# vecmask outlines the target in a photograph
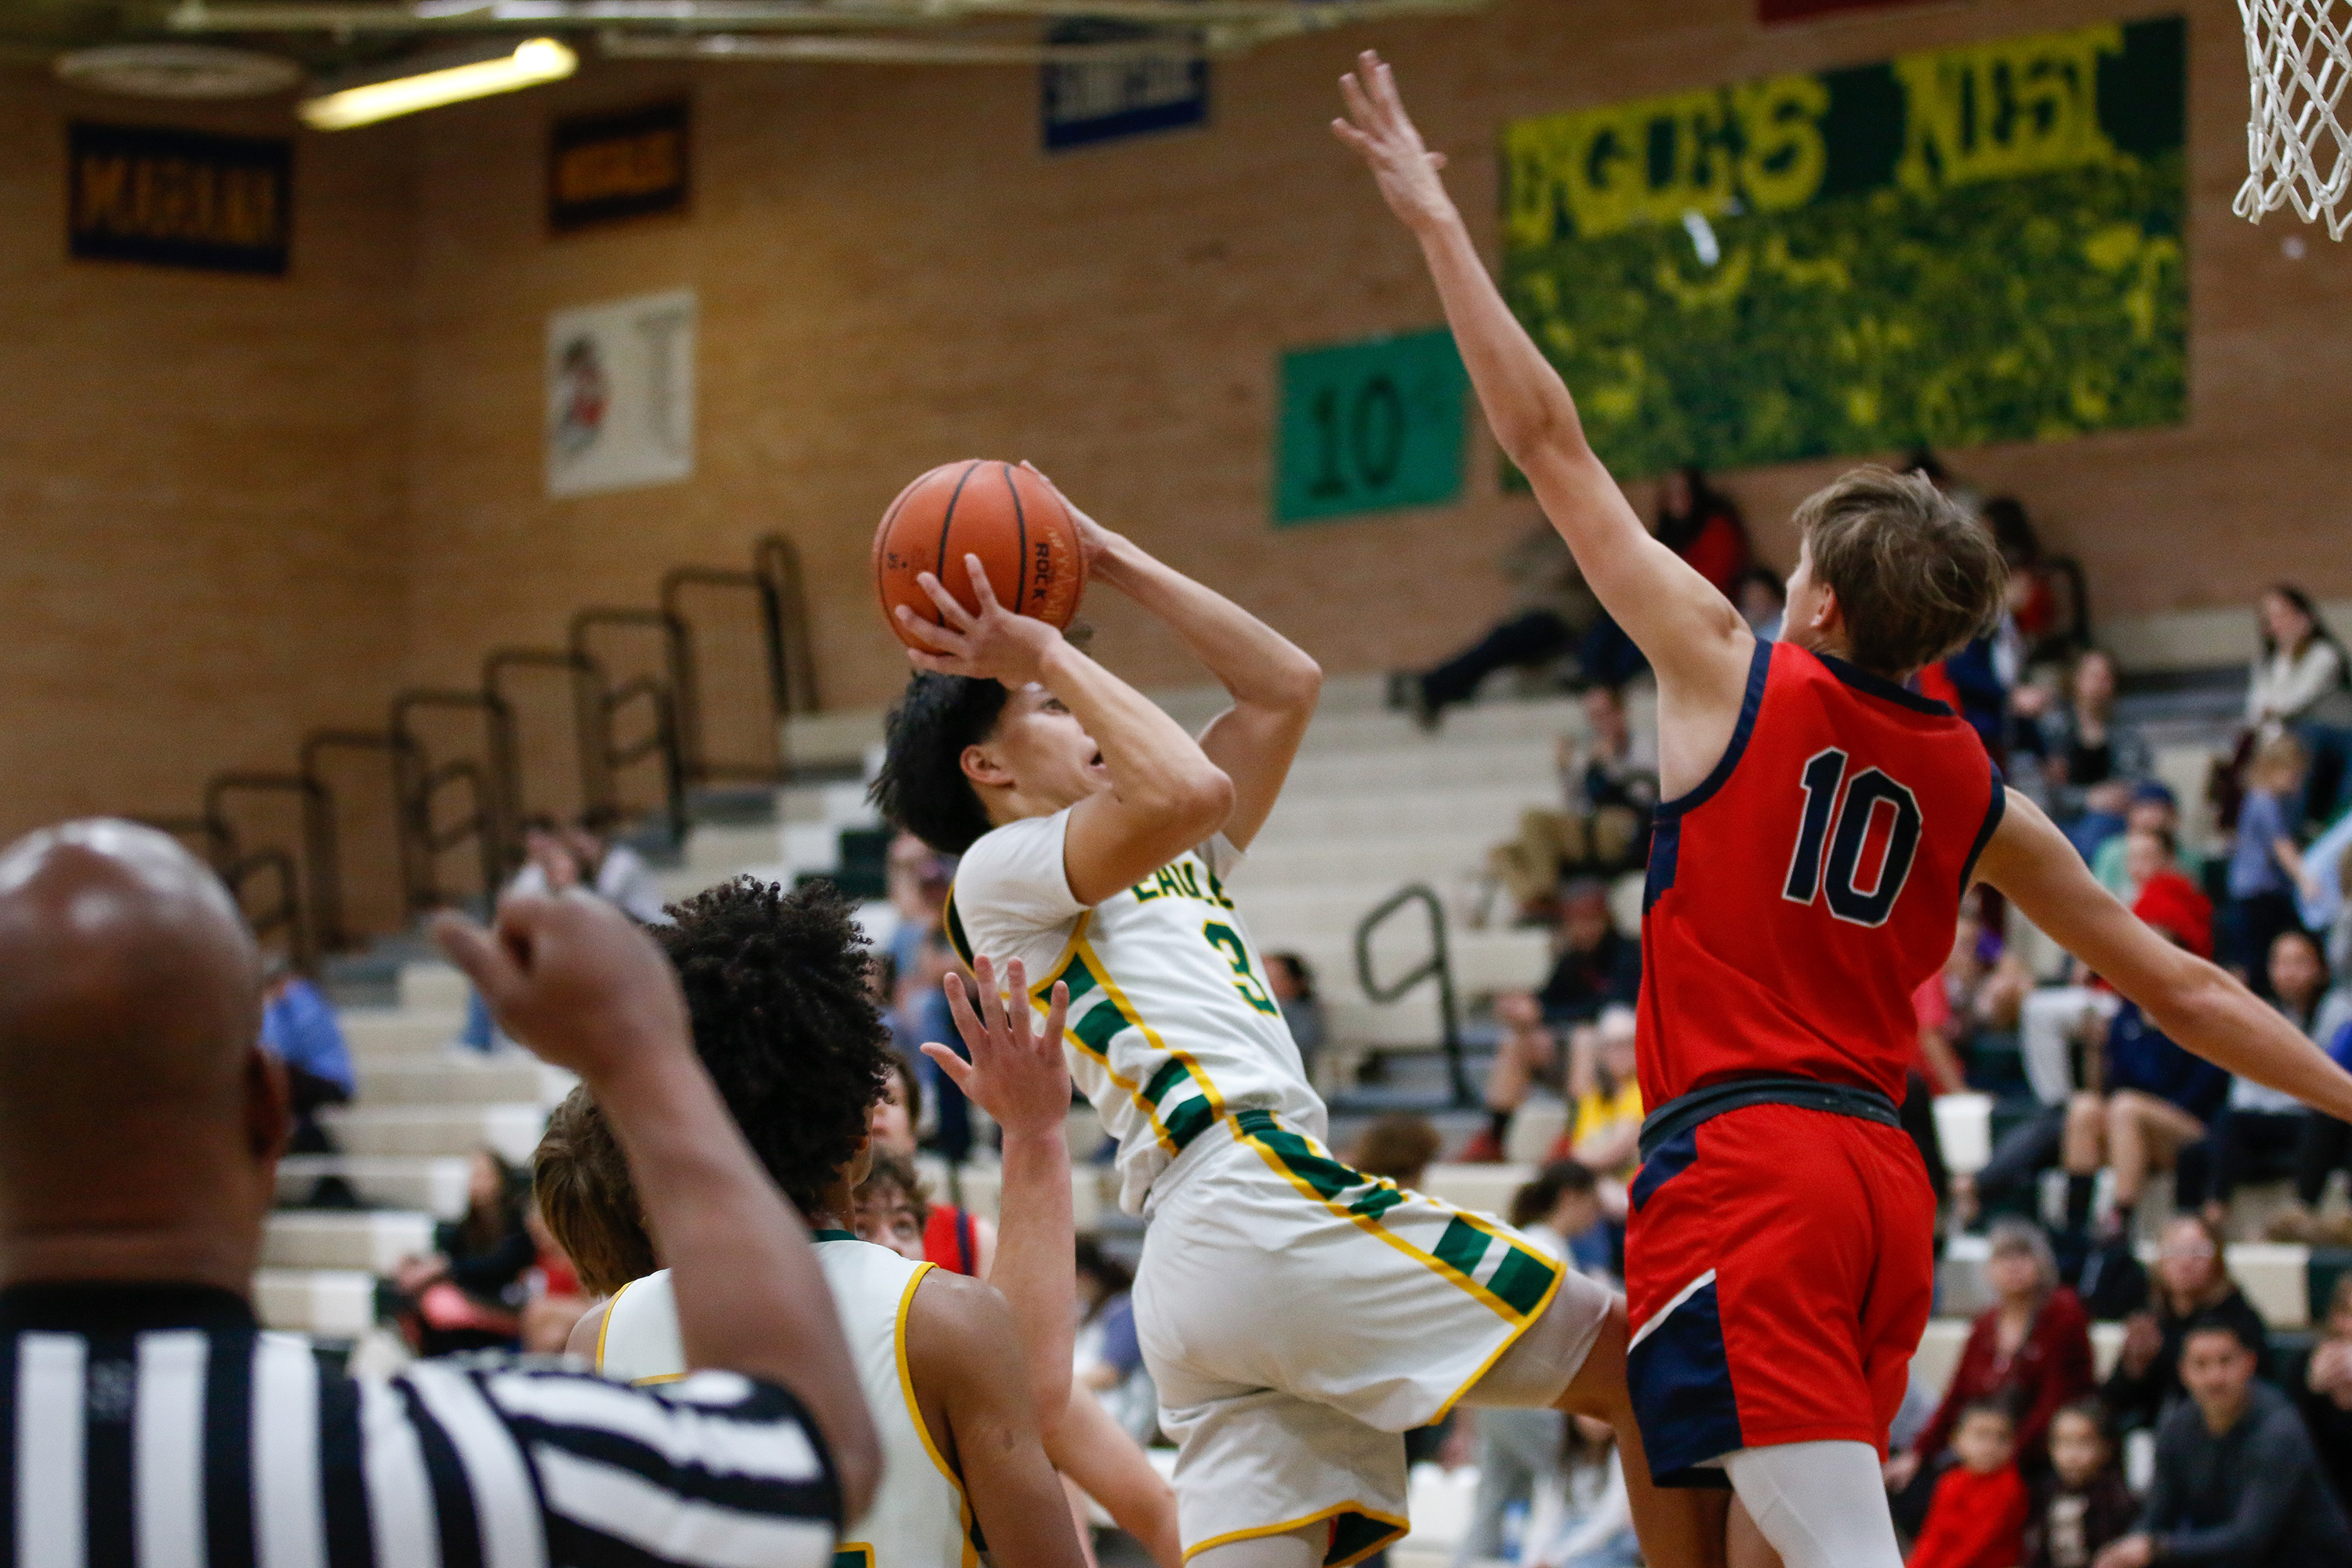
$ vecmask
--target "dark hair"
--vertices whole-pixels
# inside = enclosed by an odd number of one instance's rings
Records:
[[[696,1050],[751,1148],[782,1192],[806,1213],[867,1137],[872,1105],[879,1098],[891,1058],[887,1032],[866,984],[867,949],[845,900],[829,882],[816,881],[789,892],[751,877],[738,877],[671,908],[676,925],[653,929],[677,970],[688,1006]]]
[[[551,1115],[533,1159],[535,1203],[551,1234],[571,1260],[582,1282],[593,1295],[608,1296],[629,1282],[655,1272],[659,1265],[626,1163],[602,1110],[584,1086],[575,1087]]]
[[[2003,604],[2008,569],[1988,529],[1924,479],[1866,466],[1851,471],[1801,502],[1792,518],[1810,552],[1813,580],[1834,592],[1844,620],[1849,657],[1862,669],[1890,679],[1904,679],[1969,641],[1993,622]]]
[[[2286,583],[2274,583],[2263,592],[2268,595],[2273,595],[2286,600],[2303,615],[2312,627],[2311,640],[2323,642],[2336,648],[2338,655],[2338,686],[2352,684],[2352,658],[2347,658],[2344,646],[2326,623],[2312,595],[2299,585]],[[2262,649],[2265,658],[2273,656],[2279,651],[2275,639],[2259,616],[2257,619]]]
[[[2023,504],[2014,498],[2003,496],[1986,501],[1981,508],[1982,521],[1990,531],[2004,559],[2013,568],[2031,565],[2039,561],[2042,549]]]
[[[1550,1162],[1514,1194],[1509,1205],[1509,1222],[1515,1227],[1522,1227],[1540,1220],[1551,1213],[1564,1197],[1595,1192],[1597,1184],[1593,1172],[1577,1161],[1565,1159]]]
[[[1442,1146],[1442,1137],[1427,1117],[1409,1112],[1395,1112],[1380,1117],[1367,1128],[1357,1142],[1349,1163],[1360,1173],[1403,1183],[1409,1178],[1418,1181]]]
[[[2177,835],[2170,828],[2158,826],[2149,826],[2137,828],[2131,831],[2157,838],[2169,858],[2177,858],[2179,847]]]
[[[943,854],[961,854],[992,826],[975,790],[962,771],[961,753],[993,734],[1010,693],[999,681],[922,672],[913,677],[886,721],[885,759],[868,795],[887,820]]]
[[[2233,1316],[2210,1310],[2198,1313],[2189,1320],[2182,1331],[2180,1341],[2184,1355],[2189,1341],[2200,1335],[2216,1333],[2227,1335],[2248,1355],[2259,1357],[2264,1347],[2251,1335],[2247,1325]]]
[[[524,1182],[517,1169],[493,1149],[484,1144],[474,1151],[477,1156],[487,1159],[496,1170],[499,1192],[488,1210],[469,1196],[467,1209],[454,1229],[457,1241],[468,1254],[485,1253],[523,1228]]]
[[[930,1200],[929,1188],[912,1162],[905,1157],[877,1149],[873,1153],[867,1176],[856,1190],[854,1200],[862,1205],[867,1201],[866,1194],[879,1188],[894,1188],[902,1193],[919,1219],[926,1215]]]
[[[1958,1422],[1964,1422],[1972,1416],[1988,1415],[2000,1419],[2014,1431],[2017,1425],[2016,1415],[2009,1404],[2000,1398],[1987,1397],[1971,1401],[1964,1405],[1958,1413]]]
[[[2108,1412],[2105,1404],[2099,1397],[2093,1395],[2075,1399],[2062,1405],[2053,1414],[2052,1426],[2053,1429],[2057,1418],[2072,1415],[2089,1422],[2101,1441],[2112,1447],[2114,1440]]]
[[[1285,966],[1302,1001],[1310,1002],[1316,999],[1314,973],[1303,957],[1295,952],[1281,951],[1267,953],[1265,958],[1268,963],[1279,963]]]
[[[1075,1242],[1075,1272],[1081,1278],[1090,1277],[1102,1284],[1106,1297],[1130,1290],[1132,1287],[1132,1274],[1123,1264],[1105,1252],[1095,1239],[1089,1237],[1079,1237]]]
[[[919,1072],[912,1060],[893,1048],[886,1065],[887,1072],[896,1076],[900,1084],[910,1131],[919,1126],[923,1108],[924,1093]]]

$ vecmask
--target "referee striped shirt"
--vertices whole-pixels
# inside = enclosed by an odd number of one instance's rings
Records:
[[[551,1568],[673,1563],[702,1568],[829,1568],[840,1515],[840,1490],[820,1436],[787,1392],[730,1373],[704,1372],[655,1389],[632,1389],[578,1371],[513,1362],[422,1363],[391,1380],[352,1379],[325,1370],[305,1339],[260,1331],[245,1300],[210,1287],[38,1285],[0,1290],[0,1384],[10,1413],[0,1537],[20,1568]]]

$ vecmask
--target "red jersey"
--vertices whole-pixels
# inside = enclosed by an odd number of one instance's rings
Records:
[[[2005,803],[2000,776],[1974,730],[1948,707],[1843,662],[1780,641],[1758,645],[1736,731],[1722,760],[1695,790],[1657,808],[1644,903],[1639,1060],[1643,1102],[1653,1108],[1722,1079],[1790,1075],[1876,1089],[1899,1104],[1918,1041],[1913,994],[1949,957],[1961,900]]]

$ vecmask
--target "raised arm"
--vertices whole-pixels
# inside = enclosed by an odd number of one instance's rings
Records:
[[[943,626],[922,622],[901,605],[899,622],[936,651],[909,650],[916,667],[937,673],[996,679],[1016,693],[1035,683],[1069,710],[1099,748],[1112,786],[1082,801],[1072,812],[1064,853],[1072,896],[1090,906],[1142,879],[1223,829],[1235,801],[1233,783],[1192,738],[1161,709],[1068,643],[1057,629],[1036,618],[1015,615],[999,603],[976,554],[965,561],[980,605],[978,615],[967,610],[928,572],[918,580],[942,613]]]
[[[985,1277],[1003,1296],[1021,1340],[1037,1425],[1049,1441],[1070,1403],[1076,1303],[1075,1233],[1069,1155],[1065,1127],[1071,1102],[1071,1082],[1061,1043],[1068,1000],[1067,986],[1056,983],[1042,1023],[1028,1004],[1025,967],[1016,959],[1004,969],[1001,992],[994,963],[983,953],[973,961],[979,996],[970,997],[960,975],[949,974],[943,985],[957,1028],[971,1055],[969,1063],[942,1043],[927,1043],[921,1047],[964,1094],[997,1121],[1003,1135],[998,1241]]]
[[[1727,745],[1736,719],[1754,637],[1734,607],[1696,571],[1647,531],[1588,442],[1568,386],[1511,313],[1485,267],[1440,177],[1444,155],[1428,152],[1402,103],[1391,68],[1368,50],[1341,85],[1349,115],[1331,123],[1335,134],[1365,160],[1389,205],[1419,243],[1490,426],[1506,452],[1528,477],[1547,515],[1569,544],[1591,590],[1649,659],[1660,681],[1666,773],[1696,784]]]
[[[949,1442],[937,1444],[956,1468],[994,1568],[1084,1568],[1084,1559],[1062,1488],[1040,1438],[1007,1305],[998,1292],[983,1282],[934,1268],[924,1276],[914,1295],[906,1333],[907,1367],[928,1425],[934,1410],[944,1418]]]
[[[880,1474],[879,1447],[817,1258],[800,1218],[760,1167],[693,1051],[685,1004],[668,965],[650,940],[614,907],[575,890],[554,896],[511,896],[500,903],[494,932],[451,914],[437,918],[433,933],[488,1003],[505,1031],[544,1059],[579,1073],[604,1110],[628,1161],[633,1183],[671,1269],[682,1340],[690,1367],[729,1369],[788,1388],[810,1414],[832,1451],[847,1518],[863,1512]]]
[[[2032,923],[2136,1003],[2161,1032],[2182,1047],[2234,1074],[2293,1095],[2304,1103],[2339,1119],[2352,1119],[2352,1078],[2275,1011],[2224,971],[2166,941],[2098,884],[2074,849],[2033,803],[2011,790],[2002,820],[1979,861],[1978,877],[2001,891]]]
[[[1200,735],[1201,749],[1233,782],[1234,800],[1223,832],[1237,847],[1247,848],[1271,812],[1316,708],[1323,674],[1314,659],[1265,623],[1221,595],[1160,562],[1131,541],[1104,528],[1065,498],[1087,552],[1090,580],[1111,584],[1171,628],[1234,699],[1234,706],[1212,721]]]

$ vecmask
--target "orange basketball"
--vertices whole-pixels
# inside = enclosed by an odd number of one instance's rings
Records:
[[[916,582],[919,574],[929,571],[965,608],[977,612],[978,603],[964,557],[977,554],[1000,605],[1061,628],[1070,622],[1085,588],[1086,568],[1075,522],[1058,494],[1041,476],[1017,464],[970,458],[932,468],[906,487],[885,513],[873,545],[874,572],[886,622],[908,647],[925,647],[906,635],[894,612],[906,605],[923,621],[940,624],[940,609]]]

